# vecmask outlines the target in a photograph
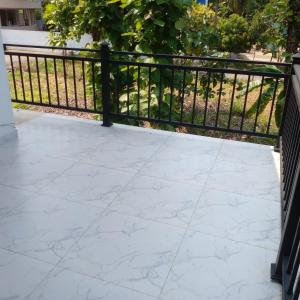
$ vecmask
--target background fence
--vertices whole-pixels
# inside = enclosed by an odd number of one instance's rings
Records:
[[[125,121],[132,120],[137,123],[145,122],[156,123],[166,126],[179,126],[273,138],[278,136],[278,129],[291,68],[291,64],[259,62],[243,60],[224,59],[215,57],[202,57],[122,52],[112,51],[103,43],[101,51],[87,49],[31,46],[9,45],[5,46],[13,102],[89,112],[103,115],[105,125],[109,126],[112,121]],[[41,50],[50,52],[40,54]]]

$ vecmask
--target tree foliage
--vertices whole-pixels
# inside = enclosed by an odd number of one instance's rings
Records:
[[[268,4],[260,11],[257,11],[252,20],[251,25],[251,31],[252,39],[255,43],[257,47],[261,49],[265,52],[271,53],[273,57],[280,57],[283,53],[286,46],[287,40],[287,36],[288,20],[291,15],[291,12],[289,8],[288,0],[270,0]]]
[[[109,40],[114,48],[120,50],[122,49],[131,50],[135,49],[150,52],[177,53],[183,50],[186,39],[186,33],[182,25],[181,20],[187,13],[188,7],[192,5],[192,0],[153,0],[147,1],[133,0],[51,0],[46,9],[45,14],[45,18],[51,31],[55,32],[58,31],[58,34],[52,34],[51,39],[54,44],[63,44],[68,39],[79,39],[85,33],[91,34],[95,43],[105,39]]]
[[[231,14],[227,19],[223,18],[218,27],[219,32],[220,36],[220,50],[232,52],[236,53],[245,52],[251,48],[251,45],[249,33],[249,27],[248,23],[245,18],[236,14]]]
[[[218,49],[219,41],[219,36],[214,25],[215,19],[215,12],[211,8],[207,6],[194,4],[188,11],[187,15],[182,19],[182,23],[183,23],[187,33],[187,41],[185,47],[185,51],[187,54],[202,55],[209,55]]]

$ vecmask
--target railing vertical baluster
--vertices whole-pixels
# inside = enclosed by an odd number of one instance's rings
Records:
[[[75,101],[75,107],[78,108],[78,102],[77,91],[76,76],[76,68],[74,58],[72,61],[73,78],[74,91]]]
[[[215,123],[215,127],[218,127],[219,120],[220,106],[222,97],[223,85],[224,78],[225,74],[223,73],[222,72],[220,85],[218,99],[217,107],[217,111]]]
[[[101,81],[102,87],[102,91],[103,113],[103,122],[102,126],[107,127],[113,126],[112,125],[110,114],[110,105],[111,107],[110,98],[110,71],[109,67],[110,53],[109,45],[106,41],[101,44],[101,73],[102,83]]]
[[[129,80],[130,82],[129,78],[130,74],[129,69],[129,63],[127,66],[127,74],[126,72],[127,76],[127,104],[126,102],[127,108],[127,114],[129,117],[130,109],[130,93]]]
[[[211,73],[210,71],[208,74],[208,80],[206,93],[205,98],[205,104],[204,113],[203,126],[207,126],[206,125],[207,114],[208,102],[210,91],[209,92],[210,87]]]
[[[289,274],[291,273],[294,265],[295,259],[296,254],[298,249],[299,249],[300,233],[300,218],[299,218],[297,227],[296,232],[296,233],[292,246],[290,256],[288,260],[288,262],[286,270]]]
[[[24,84],[23,71],[21,59],[21,57],[19,54],[18,58],[20,73],[21,83],[22,89],[23,99],[25,103],[26,101],[25,89]]]
[[[121,83],[120,76],[120,70],[119,66],[117,66],[116,85],[117,85],[116,88],[116,98],[117,112],[119,115],[120,111],[120,87]]]
[[[294,258],[294,261],[293,266],[291,271],[291,275],[289,279],[290,279],[288,284],[287,291],[288,294],[291,294],[293,291],[295,280],[296,280],[299,267],[300,259],[300,250],[299,245]],[[299,241],[298,242],[299,244]]]
[[[192,115],[192,124],[196,123],[195,122],[195,115],[196,103],[198,91],[198,71],[196,71],[196,75],[194,87],[194,95],[193,100]]]
[[[46,56],[44,59],[45,67],[46,78],[47,88],[48,98],[48,102],[51,106],[51,99],[50,88],[49,79],[48,68],[48,64]]]
[[[93,60],[92,65],[92,83],[93,99],[93,105],[94,111],[97,111],[97,103],[96,86],[96,80],[95,67],[95,63]],[[106,89],[105,88],[102,84],[102,89]],[[103,103],[104,105],[104,102],[102,98]]]
[[[148,113],[148,118],[150,118],[150,114],[151,102],[151,67],[149,67],[148,70],[148,103],[147,110],[148,108],[147,115]]]
[[[69,107],[69,103],[68,90],[67,75],[66,68],[66,63],[64,58],[63,60],[63,64],[64,80],[65,91],[66,101],[66,106]]]
[[[246,91],[244,102],[242,116],[241,124],[240,129],[241,133],[242,132],[244,128],[244,124],[246,113],[247,103],[248,99],[249,89],[251,77],[249,74],[247,82]]]
[[[230,129],[231,127],[232,114],[233,110],[234,101],[235,97],[235,93],[237,78],[237,74],[235,74],[234,79],[232,94],[230,106],[229,117],[227,127],[227,129]]]
[[[270,112],[270,113],[267,129],[267,134],[271,133],[270,132],[270,128],[272,120],[273,114],[276,98],[276,96],[278,88],[279,79],[277,77],[275,84],[273,96],[272,101]]]
[[[86,61],[82,60],[82,76],[83,82],[82,80],[83,86],[84,102],[84,108],[87,109],[87,102],[86,87],[85,71],[85,62]]]
[[[162,70],[163,69],[159,68],[160,79],[159,80],[159,91],[158,106],[158,117],[160,121],[161,119],[161,113],[162,97]]]
[[[54,71],[55,81],[56,91],[57,101],[57,105],[60,106],[60,101],[59,88],[57,74],[57,63],[56,58],[53,59],[54,67]]]
[[[300,276],[298,276],[297,281],[295,287],[294,293],[292,299],[293,300],[299,300],[300,290]]]
[[[15,96],[15,100],[19,100],[18,97],[16,82],[15,73],[14,65],[12,55],[10,55],[10,59],[12,71],[13,80],[14,90]]]
[[[184,104],[185,96],[186,80],[186,71],[185,69],[183,75],[182,90],[181,102],[180,117],[180,121],[182,124],[183,120],[183,116]]]
[[[39,95],[39,101],[42,105],[43,101],[41,89],[40,72],[39,67],[39,62],[38,57],[35,57],[36,68],[37,72],[38,85]]]
[[[174,68],[172,68],[171,75],[171,84],[170,97],[169,114],[169,122],[172,122],[172,118],[173,102],[174,86],[174,78],[175,74],[173,73],[175,73]]]
[[[137,86],[137,115],[139,118],[140,114],[140,66],[138,66],[138,71]]]
[[[34,103],[34,97],[33,90],[32,81],[32,77],[30,63],[29,56],[27,56],[27,63],[29,78],[30,89],[31,95],[31,102]]]
[[[256,132],[257,125],[259,113],[260,111],[260,107],[262,99],[262,95],[264,84],[265,78],[263,75],[260,89],[260,92],[257,104],[256,111],[255,121],[254,124],[253,131]]]

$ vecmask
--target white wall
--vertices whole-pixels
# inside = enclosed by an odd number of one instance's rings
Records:
[[[10,96],[9,85],[7,76],[7,72],[5,62],[3,47],[2,42],[2,37],[0,32],[0,92],[1,90],[0,97],[0,139],[9,135],[15,132],[14,122]]]
[[[49,32],[43,31],[18,30],[6,29],[1,28],[1,31],[3,39],[3,43],[10,44],[19,44],[32,45],[45,46],[49,46],[49,38],[48,36]],[[88,35],[84,35],[80,42],[78,42],[70,40],[67,44],[68,47],[83,47],[89,42],[93,39]]]
[[[18,9],[37,8],[41,8],[41,0],[0,0],[0,9],[5,9],[9,8],[10,9]]]

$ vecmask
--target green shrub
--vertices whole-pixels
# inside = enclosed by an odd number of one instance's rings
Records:
[[[246,51],[250,50],[251,46],[249,30],[249,25],[246,19],[236,14],[232,14],[227,18],[219,19],[218,30],[220,37],[220,50],[225,51],[236,53],[246,52]]]

